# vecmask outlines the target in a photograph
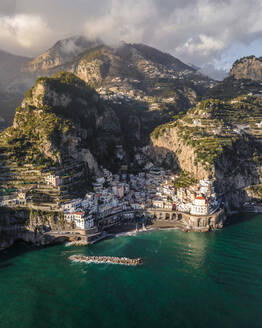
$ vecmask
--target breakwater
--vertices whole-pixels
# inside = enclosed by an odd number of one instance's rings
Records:
[[[139,258],[133,258],[119,257],[99,256],[87,256],[77,255],[73,255],[69,257],[69,260],[76,262],[85,263],[108,263],[112,264],[131,265],[139,265],[143,264],[143,259]]]

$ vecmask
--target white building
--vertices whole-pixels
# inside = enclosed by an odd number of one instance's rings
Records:
[[[164,203],[164,209],[172,210],[173,205],[171,204],[173,203],[168,202],[166,203]]]
[[[153,200],[152,203],[153,207],[160,208],[164,208],[164,202],[161,200]]]
[[[205,198],[200,196],[198,197],[196,197],[192,205],[191,206],[190,214],[195,215],[207,215],[208,213],[208,205]]]
[[[124,189],[124,184],[116,183],[112,185],[112,191],[114,195],[120,198],[123,198],[124,197],[125,187]]]
[[[79,197],[78,199],[74,199],[68,203],[64,204],[61,206],[63,210],[71,212],[73,212],[78,208],[81,206],[82,202],[82,201]]]
[[[74,221],[77,228],[84,229],[89,229],[94,227],[94,220],[92,216],[93,215],[85,216],[84,212],[76,212],[75,214]]]
[[[48,185],[52,185],[52,186],[56,187],[62,184],[62,181],[60,177],[52,174],[50,175],[49,175],[45,177],[45,181]]]
[[[70,213],[66,213],[64,214],[64,218],[69,222],[74,222],[76,227],[77,228],[82,229],[86,229],[84,230],[90,229],[94,227],[94,220],[92,215],[85,216],[85,212],[81,211],[78,212]]]

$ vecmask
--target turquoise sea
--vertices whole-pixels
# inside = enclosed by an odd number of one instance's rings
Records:
[[[240,222],[215,232],[207,233],[184,233],[176,230],[142,233],[132,236],[121,236],[87,247],[75,247],[57,246],[39,249],[24,245],[18,245],[0,254],[0,328],[35,328],[126,327],[213,327],[249,327],[262,327],[262,215],[240,217]],[[146,263],[140,267],[133,267],[105,264],[87,264],[71,263],[67,258],[73,254],[111,255],[118,256],[143,257]]]

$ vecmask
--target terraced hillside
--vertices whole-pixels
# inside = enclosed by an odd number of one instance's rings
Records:
[[[203,178],[212,177],[216,179],[217,191],[220,195],[224,195],[225,199],[231,207],[239,207],[249,200],[249,191],[256,185],[260,186],[261,179],[262,157],[262,102],[260,98],[251,96],[243,96],[227,101],[212,99],[205,100],[197,104],[194,108],[190,109],[186,115],[179,117],[173,122],[161,126],[154,131],[151,136],[151,153],[155,160],[160,164],[165,164],[170,166],[177,167],[192,174],[197,178]],[[252,197],[260,201],[260,196],[255,197],[253,192]]]

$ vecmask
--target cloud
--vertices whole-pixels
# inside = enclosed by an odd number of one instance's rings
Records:
[[[10,15],[14,13],[15,11],[16,5],[16,1],[14,0],[1,0],[0,5],[0,16],[5,15]]]
[[[89,18],[85,24],[85,33],[87,37],[99,38],[110,44],[114,44],[120,41],[137,42],[142,42],[146,39],[153,24],[153,18],[157,16],[156,9],[154,6],[149,6],[149,2],[135,0],[129,1],[125,1],[125,5],[123,7],[123,2],[119,0],[113,0],[109,11],[102,16],[97,18]]]
[[[84,34],[91,38],[99,38],[110,44],[116,44],[122,40],[129,42],[143,42],[175,55],[185,62],[190,62],[199,66],[216,65],[223,56],[234,43],[243,44],[247,49],[250,44],[262,37],[262,2],[258,0],[153,0],[55,0],[36,1],[32,0],[18,0],[14,8],[14,0],[1,0],[0,11],[0,47],[10,51],[34,55],[52,45],[53,41],[75,34]]]
[[[0,44],[2,49],[6,46],[10,49],[22,48],[26,52],[30,53],[33,51],[37,51],[37,49],[41,49],[43,45],[47,45],[52,34],[51,30],[41,17],[37,15],[31,15],[20,14],[12,16],[4,16],[0,17]]]
[[[87,36],[103,38],[106,42],[115,42],[122,40],[133,42],[144,42],[169,52],[187,62],[191,62],[200,66],[217,61],[226,49],[227,49],[235,42],[245,43],[247,45],[262,35],[262,25],[260,17],[262,16],[262,5],[260,0],[190,0],[186,1],[178,0],[168,0],[164,1],[156,0],[128,0],[124,1],[116,0],[112,0],[110,8],[98,17],[88,18],[85,24],[85,31]]]

